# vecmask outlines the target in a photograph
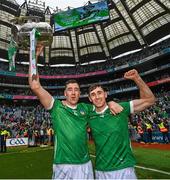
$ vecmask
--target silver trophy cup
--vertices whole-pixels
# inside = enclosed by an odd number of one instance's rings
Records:
[[[35,27],[37,31],[38,31],[40,35],[37,39],[37,45],[40,44],[44,46],[49,46],[52,44],[53,38],[53,32],[51,27],[48,23],[44,22],[39,22],[39,17],[33,16],[21,16],[23,17],[19,17],[12,20],[13,24],[12,29],[11,27],[11,32],[13,39],[16,43],[19,48],[21,49],[28,50],[30,46],[30,33]]]

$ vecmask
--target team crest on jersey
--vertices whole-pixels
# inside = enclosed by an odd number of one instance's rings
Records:
[[[85,111],[81,109],[80,112],[81,115],[85,115]]]

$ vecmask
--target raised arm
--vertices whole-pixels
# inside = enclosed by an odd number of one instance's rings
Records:
[[[129,71],[124,74],[124,78],[131,80],[133,80],[135,82],[139,89],[140,93],[140,99],[137,99],[132,101],[133,103],[133,111],[135,112],[139,112],[149,107],[155,103],[155,97],[151,90],[150,89],[147,85],[142,79],[138,73],[135,69]]]
[[[44,106],[45,109],[49,109],[50,108],[52,104],[53,98],[48,91],[47,91],[42,87],[40,83],[39,78],[38,69],[36,75],[31,76],[31,63],[29,63],[29,84],[31,89],[38,98],[43,106]],[[36,50],[36,59],[38,59],[38,57],[41,53],[43,49],[43,46],[38,46]]]

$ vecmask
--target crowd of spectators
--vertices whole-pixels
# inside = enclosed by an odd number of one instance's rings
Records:
[[[51,120],[49,112],[44,109],[41,105],[34,106],[26,105],[28,106],[22,105],[18,105],[12,104],[10,105],[4,104],[0,106],[0,126],[5,127],[9,133],[11,138],[18,137],[29,137],[29,140],[34,139],[36,145],[39,144],[47,144],[51,142],[52,136],[52,127]],[[166,91],[162,90],[156,94],[157,100],[156,104],[150,108],[138,114],[132,115],[129,122],[129,129],[132,140],[139,140],[138,124],[140,125],[143,131],[148,133],[147,124],[149,124],[152,126],[150,128],[152,132],[159,132],[160,130],[159,124],[162,122],[166,123],[167,128],[169,133],[170,121],[170,91]],[[145,142],[155,142],[154,141],[151,136],[150,140],[139,139]],[[170,137],[165,139],[165,143],[170,142]]]
[[[53,133],[50,115],[49,112],[44,109],[41,105],[35,106],[25,106],[19,105],[21,106],[17,106],[14,104],[8,105],[6,104],[2,104],[4,105],[0,105],[0,126],[6,129],[9,133],[10,134],[8,138],[13,138],[28,137],[30,142],[29,144],[31,144],[31,142],[34,142],[34,145],[41,144],[53,144],[52,137],[53,137]]]
[[[148,143],[152,143],[156,140],[155,139],[153,136],[154,133],[160,132],[162,133],[163,143],[170,143],[170,91],[167,92],[162,90],[156,94],[157,100],[155,104],[153,106],[138,114],[132,115],[129,122],[129,128],[131,136],[132,139],[137,141],[140,142]],[[144,132],[145,134],[145,139],[144,136]]]

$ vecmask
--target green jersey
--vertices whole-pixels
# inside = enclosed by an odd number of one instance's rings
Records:
[[[59,100],[55,100],[54,103],[53,107],[50,111],[55,137],[54,161],[54,164],[80,164],[85,163],[90,160],[89,156],[87,142],[87,132],[86,134],[87,121],[89,106],[83,103],[78,104],[76,109],[72,109],[68,107],[63,105]]]
[[[90,127],[91,127],[94,140],[96,148],[96,164],[95,166],[96,170],[101,171],[111,171],[123,169],[129,167],[133,167],[135,164],[135,159],[133,155],[131,150],[130,143],[128,128],[128,116],[130,113],[130,103],[128,102],[122,102],[124,103],[120,103],[120,104],[124,109],[121,113],[115,116],[111,114],[110,110],[108,109],[104,112],[100,114],[94,111],[90,113],[89,122]]]

